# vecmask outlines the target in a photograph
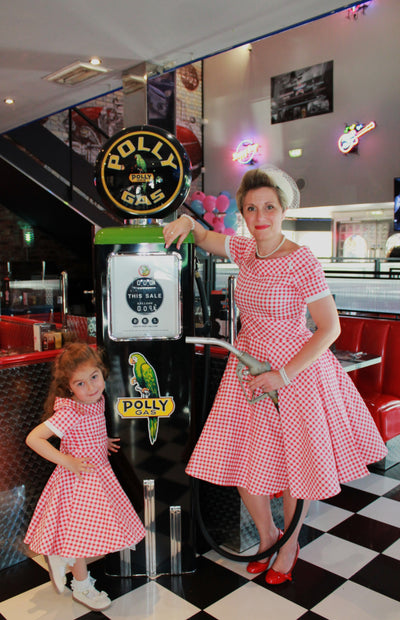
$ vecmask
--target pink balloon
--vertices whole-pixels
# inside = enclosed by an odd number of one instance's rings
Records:
[[[236,234],[236,231],[233,229],[228,227],[228,228],[225,229],[225,234],[231,236]]]
[[[225,195],[221,194],[217,197],[216,202],[216,206],[217,210],[221,213],[226,212],[229,207],[230,202],[229,198]]]
[[[215,209],[216,203],[216,197],[212,195],[207,195],[203,201],[203,205],[204,207],[207,212],[211,212]]]
[[[215,218],[214,216],[214,220],[213,224],[215,232],[224,232],[225,230],[224,219],[225,218],[216,216]]]
[[[212,225],[213,225],[214,221],[214,214],[209,212],[206,212],[203,217],[204,220],[208,223]]]
[[[199,191],[196,191],[192,194],[191,199],[192,201],[197,200],[201,200],[199,201],[203,202],[206,196],[203,192]]]

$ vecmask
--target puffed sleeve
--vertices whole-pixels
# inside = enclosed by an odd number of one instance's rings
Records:
[[[296,283],[299,293],[303,298],[307,304],[327,296],[331,294],[325,276],[323,269],[321,264],[309,248],[304,247],[304,250],[299,258],[299,262],[295,265]]]
[[[240,265],[243,260],[250,254],[248,253],[254,252],[255,246],[254,240],[238,235],[228,236],[227,234],[225,242],[225,247],[227,255],[230,261]]]
[[[67,407],[62,407],[64,408],[57,409],[53,415],[44,422],[52,432],[60,438],[62,438],[66,432],[75,426],[78,422],[80,418],[80,414],[74,410]]]

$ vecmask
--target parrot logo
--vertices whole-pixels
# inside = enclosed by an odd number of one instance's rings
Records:
[[[129,363],[132,367],[133,375],[130,381],[140,396],[137,398],[118,398],[117,405],[117,411],[123,417],[147,417],[148,421],[148,429],[150,442],[153,446],[157,438],[159,425],[159,417],[169,417],[175,409],[175,404],[173,398],[169,396],[164,397],[160,396],[157,374],[152,366],[142,354],[136,352],[129,355]]]

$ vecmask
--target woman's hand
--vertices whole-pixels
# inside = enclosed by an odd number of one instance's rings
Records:
[[[120,442],[120,438],[112,438],[108,437],[107,440],[107,444],[108,454],[115,453],[120,449],[120,446],[118,442]]]
[[[188,236],[192,229],[191,220],[187,217],[179,217],[178,219],[171,222],[164,226],[163,231],[165,242],[165,247],[169,248],[172,243],[177,239],[176,245],[178,250],[179,250],[185,238]]]
[[[256,376],[248,375],[247,374],[249,387],[253,392],[257,389],[261,389],[265,394],[274,390],[278,390],[285,385],[283,380],[278,370],[271,370]]]

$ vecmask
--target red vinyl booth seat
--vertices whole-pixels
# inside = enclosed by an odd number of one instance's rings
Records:
[[[340,316],[341,333],[335,343],[336,349],[352,351],[356,352],[361,351],[382,357],[382,363],[354,371],[349,374],[361,394],[373,418],[382,437],[385,442],[400,434],[400,321]]]

